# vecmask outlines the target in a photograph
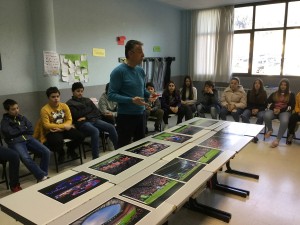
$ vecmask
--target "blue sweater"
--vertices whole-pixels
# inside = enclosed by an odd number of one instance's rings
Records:
[[[110,76],[110,81],[108,93],[108,97],[110,101],[118,102],[118,114],[139,115],[144,113],[145,107],[137,105],[133,103],[132,98],[137,96],[145,99],[145,101],[150,97],[150,93],[146,90],[145,85],[145,75],[144,71],[141,67],[137,66],[134,68],[130,67],[126,64],[121,64],[113,70]]]

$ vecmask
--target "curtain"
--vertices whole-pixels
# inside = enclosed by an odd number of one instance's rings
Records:
[[[149,58],[143,61],[142,67],[144,70],[146,75],[145,82],[152,82],[156,91],[158,92],[162,92],[163,90],[163,85],[164,79],[166,72],[166,66],[167,64],[165,63],[163,58],[153,58],[149,59]]]
[[[202,81],[209,80],[221,82],[227,82],[230,80],[231,72],[232,50],[232,46],[234,30],[233,26],[234,16],[234,7],[232,6],[214,9],[202,10],[195,10],[191,12],[191,19],[189,55],[189,73],[192,77],[194,81]]]

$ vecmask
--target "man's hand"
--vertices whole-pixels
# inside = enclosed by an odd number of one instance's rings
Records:
[[[69,125],[65,125],[64,128],[65,130],[69,130],[73,128],[75,128],[73,124]]]
[[[86,120],[86,117],[82,117],[77,120],[78,122]]]
[[[257,114],[259,110],[257,109],[252,109],[252,115],[257,115]]]
[[[134,97],[133,99],[132,97],[132,102],[137,105],[146,106],[147,104],[144,100],[143,98],[139,97]]]
[[[178,111],[178,107],[170,107],[170,110],[174,113],[176,114]]]
[[[49,132],[62,132],[64,130],[60,128],[53,128],[49,130],[51,131]]]
[[[278,115],[280,113],[280,109],[276,108],[275,107],[273,111],[275,115]]]
[[[113,113],[111,112],[107,112],[103,115],[106,117],[113,118]]]

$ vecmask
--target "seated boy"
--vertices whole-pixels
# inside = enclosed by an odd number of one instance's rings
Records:
[[[83,97],[84,88],[81,82],[77,82],[72,85],[72,89],[73,95],[71,99],[67,101],[67,104],[70,108],[74,123],[77,129],[78,129],[82,132],[87,136],[91,136],[92,154],[93,159],[99,158],[99,137],[100,131],[107,132],[109,137],[113,144],[115,149],[117,149],[118,136],[114,125],[101,120],[101,114],[94,103],[88,98]]]
[[[159,127],[160,127],[163,117],[164,112],[161,108],[161,104],[157,94],[156,95],[155,89],[153,83],[149,82],[146,85],[147,90],[148,90],[151,95],[152,96],[156,96],[156,98],[149,98],[148,105],[147,107],[146,105],[146,121],[148,121],[148,117],[151,116],[152,116],[156,117],[155,124],[154,123],[155,131],[160,131]]]
[[[72,118],[69,107],[64,103],[60,103],[60,92],[57,87],[51,87],[46,90],[46,94],[48,98],[48,103],[41,108],[40,114],[41,118],[39,123],[35,130],[35,136],[39,138],[42,143],[46,142],[48,147],[53,151],[57,151],[58,155],[58,162],[62,163],[65,159],[64,144],[64,139],[71,139],[72,141],[67,143],[67,156],[73,159],[79,158],[75,151],[75,150],[83,141],[85,137],[81,132],[76,129],[72,123]]]
[[[33,133],[33,128],[31,122],[25,117],[19,114],[19,108],[16,100],[8,99],[3,102],[4,109],[8,112],[4,114],[1,123],[1,130],[4,136],[4,139],[8,146],[8,147],[17,152],[21,160],[30,172],[34,175],[38,182],[47,179],[48,172],[48,168],[50,157],[50,152],[48,148],[32,137]],[[35,163],[27,151],[30,151],[40,156],[41,157],[41,161],[39,166]]]

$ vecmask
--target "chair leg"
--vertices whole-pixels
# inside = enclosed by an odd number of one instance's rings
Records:
[[[81,164],[83,164],[82,155],[81,148],[80,144],[78,148],[79,148],[79,155]],[[85,151],[84,144],[82,144],[82,146],[84,154],[85,156]]]
[[[58,167],[58,162],[57,155],[56,151],[53,151],[55,164],[57,174],[59,172]]]

